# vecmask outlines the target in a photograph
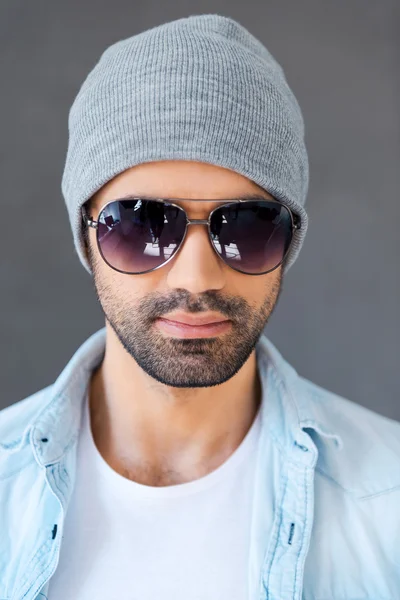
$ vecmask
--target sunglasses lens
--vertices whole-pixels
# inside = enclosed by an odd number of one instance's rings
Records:
[[[211,231],[213,244],[218,253],[227,264],[238,270],[248,274],[260,274],[274,269],[283,259],[290,245],[292,234],[292,222],[289,210],[281,203],[265,201],[252,201],[227,205],[215,210],[211,219]]]
[[[100,252],[107,263],[116,270],[127,273],[143,273],[163,264],[175,253],[182,241],[185,233],[186,221],[185,213],[178,207],[173,206],[165,202],[140,199],[117,200],[108,204],[101,212],[98,219],[97,239]]]

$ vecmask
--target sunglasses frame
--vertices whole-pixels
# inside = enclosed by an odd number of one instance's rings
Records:
[[[121,273],[131,275],[142,275],[156,270],[164,266],[174,258],[182,247],[186,238],[189,225],[207,225],[209,239],[211,246],[216,254],[223,263],[232,269],[243,274],[256,276],[266,274],[273,271],[283,263],[290,250],[293,239],[294,231],[301,229],[301,217],[295,213],[287,206],[278,200],[256,196],[252,199],[194,199],[172,198],[159,198],[135,197],[131,197],[119,198],[111,200],[104,205],[100,210],[98,220],[103,210],[112,203],[133,200],[145,200],[153,202],[166,203],[179,209],[184,213],[186,220],[185,231],[181,242],[172,255],[162,264],[145,271],[137,272],[130,272],[122,271],[112,266],[105,258],[102,252],[98,238],[98,230],[99,220],[95,221],[92,217],[87,214],[85,205],[81,205],[81,213],[84,224],[96,230],[96,239],[98,250],[102,258],[107,265],[114,270]],[[286,252],[279,263],[271,269],[261,273],[248,273],[234,267],[226,262],[218,252],[214,246],[211,236],[211,219],[214,212],[225,206],[242,203],[255,202],[262,202],[262,201],[279,204],[287,209],[291,218],[292,228],[292,237],[290,243]],[[189,219],[186,210],[172,201],[212,202],[223,202],[222,206],[215,207],[209,214],[207,219]]]

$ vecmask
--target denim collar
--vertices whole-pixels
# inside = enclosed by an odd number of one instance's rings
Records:
[[[78,439],[82,412],[82,403],[87,391],[92,371],[100,364],[104,357],[106,338],[106,328],[104,327],[93,334],[80,346],[54,383],[48,390],[48,399],[40,411],[24,430],[23,438],[29,437],[38,464],[47,465],[58,461]],[[333,429],[327,421],[323,407],[310,393],[299,393],[299,377],[295,369],[286,362],[271,341],[263,333],[258,342],[256,348],[257,362],[262,384],[262,420],[283,448],[289,448],[296,444],[308,451],[310,444],[305,447],[301,440],[308,442],[307,438],[302,436],[302,430],[306,428],[313,429],[323,441],[336,448],[341,448],[342,440],[338,432]],[[315,447],[311,452],[310,465],[315,457]],[[44,445],[43,439],[48,440]]]

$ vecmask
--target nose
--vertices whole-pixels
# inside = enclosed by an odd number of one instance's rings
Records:
[[[170,267],[167,278],[168,285],[172,288],[176,288],[185,289],[194,294],[201,293],[211,289],[216,290],[224,288],[226,275],[224,265],[211,245],[206,225],[200,224],[189,225],[183,244],[170,263]]]

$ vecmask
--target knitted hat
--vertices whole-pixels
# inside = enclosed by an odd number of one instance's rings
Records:
[[[301,110],[286,80],[283,70],[263,44],[232,18],[215,14],[200,14],[165,23],[115,43],[106,49],[81,86],[69,112],[69,141],[61,188],[67,206],[76,251],[84,267],[92,273],[86,257],[82,231],[81,206],[107,182],[122,171],[144,162],[173,159],[201,161],[230,169],[247,177],[290,208],[301,217],[301,228],[295,231],[284,271],[293,264],[302,246],[309,221],[304,206],[308,189],[308,159],[304,139],[304,125]]]

